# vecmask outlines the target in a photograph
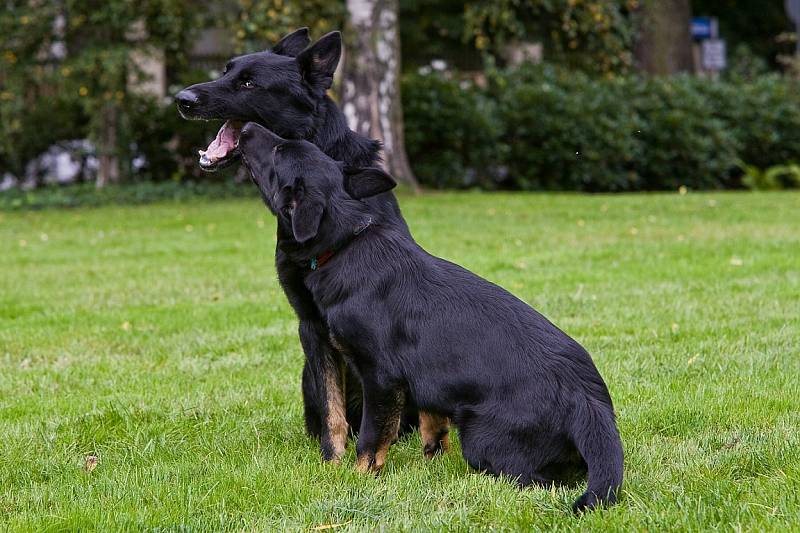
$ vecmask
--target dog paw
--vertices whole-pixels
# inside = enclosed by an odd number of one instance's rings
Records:
[[[355,465],[356,471],[362,474],[369,474],[369,473],[377,475],[383,467],[382,463],[377,463],[374,456],[369,454],[365,454],[358,457]]]
[[[431,460],[437,455],[444,454],[449,448],[449,436],[445,433],[441,438],[431,442],[424,443],[423,450],[424,455],[427,460]]]

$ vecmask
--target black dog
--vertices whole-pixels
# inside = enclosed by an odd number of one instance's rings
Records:
[[[247,124],[241,132],[240,150],[265,203],[278,219],[278,246],[303,274],[303,283],[311,293],[334,343],[357,370],[363,383],[364,408],[357,448],[357,468],[362,471],[379,471],[398,430],[404,397],[408,394],[421,409],[451,418],[459,429],[464,456],[472,468],[515,478],[522,485],[558,482],[577,468],[588,468],[588,489],[573,505],[577,511],[616,501],[623,474],[623,452],[609,393],[590,356],[579,344],[522,301],[501,288],[456,265],[428,254],[390,218],[396,215],[378,210],[363,200],[392,189],[394,180],[378,168],[349,169],[334,161],[309,142],[284,140],[257,124]]]
[[[200,164],[205,170],[214,171],[232,163],[240,157],[237,147],[242,123],[250,121],[259,123],[289,139],[307,139],[333,158],[354,166],[371,166],[378,161],[380,144],[350,130],[341,111],[327,95],[341,54],[341,36],[338,32],[328,33],[311,47],[307,28],[302,28],[286,36],[270,50],[231,59],[220,79],[187,87],[175,96],[181,115],[190,119],[226,119],[213,142],[201,153]],[[303,374],[303,390],[306,429],[309,433],[321,439],[323,457],[327,460],[338,460],[344,451],[348,427],[358,429],[362,412],[360,383],[343,362],[342,356],[330,343],[327,328],[302,281],[303,273],[279,247],[276,252],[276,263],[280,282],[299,319],[299,333],[306,358]],[[420,426],[427,456],[431,456],[447,445],[447,420],[421,413]],[[399,232],[408,234],[407,226],[402,217],[395,197],[389,192],[369,198],[370,206],[390,219]],[[416,425],[417,413],[413,402],[408,402],[403,429]]]

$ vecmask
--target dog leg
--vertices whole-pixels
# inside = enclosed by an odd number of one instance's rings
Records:
[[[300,322],[300,336],[306,357],[306,365],[303,372],[303,392],[306,416],[306,426],[310,434],[320,437],[321,451],[324,460],[338,463],[345,452],[348,428],[346,416],[345,398],[344,363],[339,353],[329,344],[327,331],[322,324],[315,321],[306,320]]]
[[[348,424],[346,418],[346,413],[344,387],[345,387],[343,361],[339,361],[337,365],[327,365],[325,378],[326,382],[327,411],[321,444],[324,460],[339,463],[345,451],[346,447]]]
[[[443,453],[447,451],[449,447],[449,421],[448,417],[443,416],[423,411],[419,411],[419,425],[421,437],[423,444],[423,451],[426,459],[431,459],[438,453]]]
[[[372,384],[365,381],[363,385],[364,395],[362,420],[357,447],[357,458],[356,469],[363,473],[371,472],[376,473],[380,471],[383,466],[391,444],[396,440],[398,434],[401,416],[403,410],[404,392],[400,389],[381,389]]]

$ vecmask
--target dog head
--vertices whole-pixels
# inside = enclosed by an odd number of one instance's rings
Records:
[[[200,153],[200,167],[208,171],[216,171],[238,159],[237,145],[242,125],[246,122],[256,122],[289,139],[303,139],[310,134],[314,126],[313,114],[318,104],[325,96],[332,83],[342,50],[341,36],[339,32],[328,33],[311,46],[307,28],[302,28],[286,36],[269,50],[237,57],[228,62],[222,75],[217,80],[193,85],[180,91],[175,97],[179,111],[184,118],[205,120],[222,118],[226,121],[208,148]]]
[[[396,185],[394,179],[381,169],[373,167],[361,168],[348,168],[330,158],[314,145],[306,141],[284,139],[259,124],[252,122],[243,126],[239,139],[239,150],[254,182],[257,186],[266,205],[278,219],[279,231],[299,244],[303,244],[316,239],[335,242],[343,235],[352,234],[351,223],[368,212],[369,206],[360,200],[389,191]]]

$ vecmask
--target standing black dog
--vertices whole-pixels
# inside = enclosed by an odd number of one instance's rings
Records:
[[[464,457],[473,468],[514,478],[522,485],[562,481],[577,469],[588,469],[588,489],[573,505],[577,511],[615,502],[623,478],[623,451],[608,390],[586,350],[532,308],[503,289],[454,264],[427,254],[406,232],[400,231],[394,213],[380,211],[364,200],[392,189],[394,180],[378,168],[347,169],[305,141],[286,141],[257,124],[247,124],[241,132],[240,150],[264,201],[278,219],[278,246],[299,271],[330,334],[331,340],[355,367],[362,381],[364,404],[357,450],[357,469],[378,472],[398,431],[405,396],[410,396],[421,409],[450,418],[459,429]]]
[[[226,121],[209,147],[200,153],[200,165],[204,170],[215,171],[239,159],[237,146],[242,124],[248,121],[259,123],[287,138],[309,140],[332,158],[353,166],[373,166],[379,158],[379,142],[362,137],[348,128],[343,114],[327,94],[340,58],[342,46],[339,32],[328,33],[311,46],[307,28],[302,28],[286,36],[269,51],[232,58],[220,79],[191,86],[176,94],[178,110],[187,119],[222,119]],[[344,452],[348,427],[358,429],[362,412],[360,383],[343,362],[342,356],[330,343],[327,328],[302,280],[303,274],[279,247],[276,251],[276,264],[280,282],[299,319],[299,334],[306,358],[303,373],[303,390],[306,429],[311,435],[320,438],[323,457],[327,460],[338,460]],[[421,413],[420,424],[426,456],[431,456],[447,446],[447,420]],[[387,215],[399,232],[409,234],[394,195],[388,192],[368,199],[372,208]],[[417,413],[414,405],[408,401],[403,428],[416,425]]]

